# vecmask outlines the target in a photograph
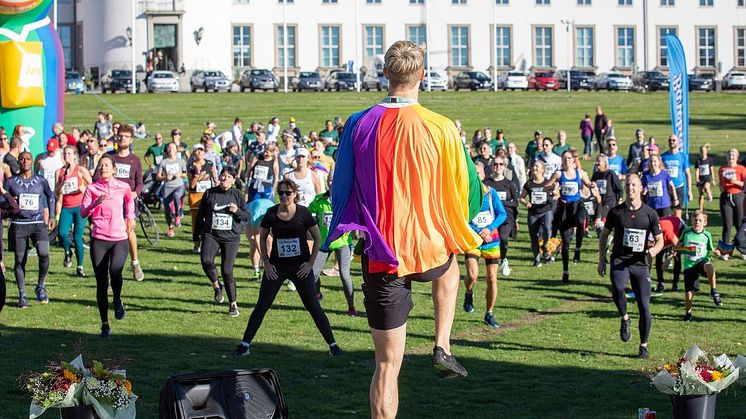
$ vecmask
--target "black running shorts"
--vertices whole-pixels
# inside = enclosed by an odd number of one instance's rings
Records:
[[[683,274],[684,276],[685,292],[699,292],[700,283],[699,278],[702,277],[706,277],[706,273],[704,269],[705,264],[710,262],[708,261],[710,260],[704,259],[688,269],[684,270]]]

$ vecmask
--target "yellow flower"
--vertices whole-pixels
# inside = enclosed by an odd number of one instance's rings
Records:
[[[712,373],[712,375],[713,381],[717,381],[723,378],[723,373],[719,371],[715,370]]]
[[[73,372],[65,369],[64,371],[63,369],[63,377],[68,380],[72,382],[78,382],[79,380],[76,374]]]
[[[130,381],[129,380],[125,380],[122,384],[127,390],[129,394],[132,394],[132,385]]]

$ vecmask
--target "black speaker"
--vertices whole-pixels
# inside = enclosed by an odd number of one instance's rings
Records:
[[[288,410],[284,400],[276,373],[270,369],[240,369],[227,371],[190,373],[173,376],[167,379],[161,392],[159,415],[160,419],[234,419],[249,418],[274,419],[287,418]]]

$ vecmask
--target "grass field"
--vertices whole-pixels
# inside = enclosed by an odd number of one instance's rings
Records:
[[[676,357],[693,343],[716,353],[746,353],[746,261],[716,262],[724,305],[717,309],[709,298],[707,286],[694,302],[695,322],[683,323],[683,293],[667,293],[654,299],[649,361],[637,360],[637,332],[627,345],[618,340],[619,321],[610,296],[608,280],[595,274],[597,240],[585,241],[581,264],[571,266],[571,286],[560,286],[561,263],[531,269],[527,235],[523,226],[518,241],[510,244],[511,277],[500,279],[500,291],[495,314],[503,326],[497,333],[482,325],[483,283],[477,284],[474,314],[457,311],[452,349],[471,374],[463,381],[438,380],[430,363],[433,327],[430,288],[422,284],[413,284],[414,309],[411,314],[407,350],[400,382],[400,418],[427,417],[577,417],[632,418],[642,405],[658,411],[659,417],[670,417],[669,399],[651,387],[641,372]],[[29,398],[14,386],[14,378],[27,371],[41,368],[48,359],[72,358],[80,347],[87,358],[124,360],[140,399],[137,406],[140,418],[157,418],[160,386],[168,376],[185,371],[270,367],[277,370],[292,417],[315,418],[368,417],[368,384],[373,370],[373,351],[365,319],[348,317],[339,279],[323,277],[324,306],[344,355],[338,358],[328,357],[324,343],[295,293],[281,291],[247,357],[233,360],[229,354],[240,339],[258,292],[258,283],[249,280],[248,244],[242,247],[236,272],[241,317],[234,319],[227,316],[227,306],[212,305],[212,291],[191,248],[188,222],[173,239],[163,239],[155,248],[141,244],[141,261],[147,278],[142,283],[126,280],[122,297],[128,310],[125,321],[112,321],[113,337],[105,341],[98,338],[99,324],[95,301],[95,279],[75,279],[73,270],[62,268],[62,250],[54,248],[47,288],[52,302],[22,310],[12,306],[17,296],[11,274],[8,279],[10,305],[0,314],[0,418],[21,418],[27,413]],[[295,115],[303,132],[322,128],[324,120],[340,114],[343,118],[380,97],[374,94],[232,94],[215,94],[68,96],[66,126],[91,127],[97,110],[113,111],[119,121],[144,121],[150,131],[181,128],[189,145],[195,142],[206,120],[214,121],[227,130],[236,116],[265,123],[276,114],[283,122]],[[576,128],[583,115],[601,104],[614,122],[623,151],[639,125],[661,140],[670,132],[666,94],[528,93],[423,93],[421,103],[450,117],[461,119],[468,133],[486,126],[501,127],[522,150],[536,128],[548,133],[565,128],[573,145],[580,142]],[[746,96],[738,94],[694,94],[691,98],[691,144],[710,142],[721,161],[725,149],[740,146],[746,133]],[[746,399],[741,388],[718,397],[718,418],[745,418]],[[715,201],[709,205],[713,236],[721,236]],[[359,265],[353,264],[357,306],[362,309]],[[36,259],[29,259],[29,284],[34,284]],[[135,145],[141,156],[150,140]],[[633,303],[629,311],[636,323],[637,310]]]

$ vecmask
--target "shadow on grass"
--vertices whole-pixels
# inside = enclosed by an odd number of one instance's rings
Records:
[[[14,386],[15,378],[32,369],[39,369],[50,359],[69,359],[78,352],[74,348],[79,341],[87,360],[129,359],[126,368],[140,398],[137,404],[139,418],[157,418],[159,391],[167,376],[183,372],[268,367],[276,370],[292,417],[321,418],[367,417],[369,381],[373,371],[372,350],[347,350],[338,358],[329,357],[322,339],[311,348],[256,343],[248,357],[234,358],[229,355],[238,340],[221,337],[210,338],[181,335],[117,335],[107,340],[83,333],[40,328],[30,329],[9,327],[4,330],[0,342],[2,374],[0,378],[0,394],[3,400],[3,417],[24,417],[28,410],[29,397]],[[640,406],[652,407],[663,418],[671,414],[668,399],[649,387],[645,378],[637,371],[590,368],[556,365],[549,360],[542,366],[490,360],[493,354],[540,351],[595,356],[627,357],[626,354],[545,347],[514,343],[500,343],[484,348],[465,342],[456,342],[454,349],[459,359],[471,373],[465,380],[444,380],[437,378],[429,355],[408,354],[405,358],[400,379],[400,417],[458,417],[483,418],[506,417],[632,417]],[[719,417],[735,417],[742,412],[742,403],[732,395],[722,395],[718,401]]]

